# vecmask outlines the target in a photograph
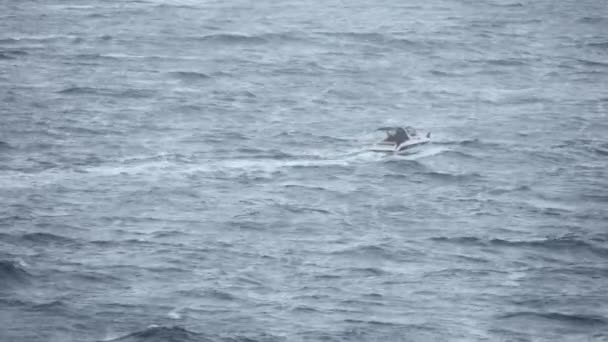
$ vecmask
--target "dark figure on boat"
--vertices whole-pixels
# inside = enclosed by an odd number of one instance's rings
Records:
[[[393,132],[395,133],[387,131],[387,137],[384,141],[390,142],[394,142],[397,146],[410,139],[407,133],[403,128],[399,127]]]

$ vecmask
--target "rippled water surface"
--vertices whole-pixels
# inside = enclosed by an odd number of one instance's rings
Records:
[[[608,341],[608,119],[608,6],[602,1],[362,1],[187,1],[0,0],[0,341],[542,341]],[[374,129],[385,125],[410,125],[432,132],[433,143],[405,156],[380,156],[365,150],[375,140]]]

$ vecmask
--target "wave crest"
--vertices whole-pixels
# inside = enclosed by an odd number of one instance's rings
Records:
[[[72,95],[91,95],[108,96],[117,97],[140,98],[144,98],[152,96],[154,92],[150,90],[140,89],[112,89],[106,88],[84,87],[69,87],[58,91],[59,94]]]
[[[604,317],[600,316],[577,314],[568,314],[553,312],[542,313],[538,312],[515,312],[500,316],[501,319],[532,319],[539,318],[554,321],[561,324],[569,324],[589,326],[605,325],[608,324],[608,320]]]
[[[41,244],[49,244],[53,243],[58,244],[66,244],[75,242],[72,239],[65,237],[48,233],[40,232],[35,233],[30,233],[22,235],[22,239],[26,241]]]
[[[496,238],[488,240],[469,236],[461,237],[434,237],[430,239],[439,242],[443,242],[466,245],[487,246],[510,247],[526,247],[547,249],[553,251],[561,253],[565,251],[574,252],[590,252],[599,256],[604,257],[608,256],[608,249],[594,245],[588,242],[578,239],[569,237],[555,238],[551,238],[539,240],[533,240],[513,241]]]
[[[267,42],[267,40],[261,37],[257,36],[251,36],[236,34],[228,34],[224,33],[222,34],[213,34],[200,37],[196,39],[205,42],[217,43],[226,44],[262,44]]]
[[[138,342],[142,341],[149,342],[163,342],[167,341],[178,342],[188,342],[190,341],[195,342],[211,342],[212,340],[208,339],[197,333],[195,333],[178,326],[166,327],[153,326],[144,330],[132,333],[128,335],[111,340],[109,341],[120,342]]]
[[[206,74],[201,72],[187,71],[175,71],[173,72],[169,72],[169,75],[173,77],[182,81],[186,81],[190,82],[206,80],[211,78],[210,76]]]
[[[10,287],[16,285],[25,284],[30,281],[31,276],[26,270],[16,263],[11,261],[4,260],[0,260],[0,288],[5,286]]]

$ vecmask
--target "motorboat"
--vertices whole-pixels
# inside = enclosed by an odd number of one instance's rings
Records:
[[[431,132],[421,133],[412,127],[408,126],[406,127],[382,127],[377,129],[377,131],[382,131],[386,133],[386,137],[372,146],[369,150],[374,152],[393,153],[406,153],[415,147],[429,143],[431,138]]]

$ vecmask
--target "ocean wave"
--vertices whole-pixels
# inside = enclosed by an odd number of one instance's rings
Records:
[[[381,321],[373,320],[369,320],[349,319],[345,319],[344,322],[346,323],[350,323],[358,325],[364,324],[365,325],[386,326],[402,326],[402,324],[390,322]]]
[[[507,3],[499,3],[491,2],[491,6],[492,5],[496,7],[516,8],[524,7],[524,5],[523,4],[519,2]]]
[[[245,220],[243,219],[247,216],[241,215],[236,215],[233,220],[227,222],[229,226],[236,227],[240,229],[244,230],[263,231],[268,229],[268,225],[266,224],[251,220]]]
[[[0,52],[9,56],[13,57],[20,56],[26,56],[29,54],[28,52],[24,50],[14,49],[10,49],[8,50],[4,50]]]
[[[69,238],[61,236],[48,233],[40,232],[35,233],[30,233],[22,235],[21,239],[28,242],[32,242],[38,244],[68,244],[73,243],[76,241]]]
[[[79,60],[95,60],[108,61],[108,62],[112,61],[116,61],[120,58],[118,58],[114,56],[106,55],[98,53],[86,53],[84,54],[78,54],[73,56],[74,59]]]
[[[12,37],[8,37],[1,40],[0,39],[0,43],[9,44],[20,43],[24,42],[29,43],[47,43],[59,41],[64,40],[73,40],[77,36],[69,35],[49,35],[45,36],[41,35],[37,36],[38,35],[28,35],[30,36]]]
[[[450,182],[459,182],[475,180],[482,178],[481,174],[477,173],[467,173],[461,174],[449,173],[434,171],[428,172],[422,172],[421,175],[429,177],[433,179],[438,180]]]
[[[608,63],[606,62],[600,61],[596,61],[585,59],[577,59],[577,61],[581,64],[585,66],[596,67],[608,67]]]
[[[450,150],[445,150],[438,153],[437,156],[441,156],[454,157],[461,159],[478,160],[483,159],[472,154],[461,151],[454,150],[448,149]]]
[[[158,231],[153,233],[154,238],[163,239],[171,238],[181,236],[187,236],[188,234],[182,231],[176,230],[161,230],[163,231]]]
[[[173,77],[182,81],[193,82],[197,81],[201,81],[211,79],[211,76],[201,72],[187,71],[174,71],[168,73]]]
[[[297,305],[291,309],[291,311],[296,312],[301,312],[317,314],[321,314],[321,312],[320,310],[310,306],[304,305]]]
[[[586,201],[597,202],[608,203],[608,194],[604,193],[600,193],[598,194],[584,194],[580,195],[581,198]]]
[[[597,24],[601,23],[605,21],[608,22],[608,18],[607,17],[597,16],[586,16],[577,20],[577,21],[582,23]]]
[[[233,295],[229,293],[218,290],[209,290],[205,291],[205,296],[224,301],[234,301],[238,299]]]
[[[267,43],[267,41],[265,38],[258,36],[250,36],[246,35],[236,34],[220,33],[222,34],[215,34],[207,35],[200,37],[190,37],[192,39],[200,41],[221,44],[246,45],[257,45]]]
[[[329,189],[321,186],[308,185],[302,184],[293,184],[289,183],[291,184],[283,184],[282,187],[288,189],[298,189],[314,191],[329,191]]]
[[[361,245],[363,246],[352,247],[345,249],[334,251],[330,254],[337,256],[343,256],[351,258],[357,258],[366,259],[366,260],[371,258],[375,259],[398,260],[402,260],[404,256],[405,251],[398,251],[393,249],[388,246],[374,245]]]
[[[433,237],[429,239],[438,242],[447,242],[457,244],[463,244],[467,245],[472,244],[476,245],[477,244],[483,244],[483,240],[476,237],[465,236],[461,237],[456,237],[452,238],[446,237]]]
[[[562,324],[571,324],[579,326],[603,326],[608,324],[608,319],[601,316],[578,314],[568,314],[553,312],[525,312],[515,312],[499,316],[500,319],[520,319],[524,320],[537,319],[543,319],[553,321]]]
[[[580,276],[584,276],[596,279],[606,279],[608,276],[608,268],[601,267],[595,266],[588,266],[574,265],[570,267],[544,267],[537,270],[543,273],[553,275],[558,274],[573,275]]]
[[[5,260],[0,260],[0,288],[5,286],[9,287],[17,285],[26,284],[30,282],[31,276],[25,269],[18,264],[14,262]]]
[[[101,284],[121,281],[121,278],[113,275],[94,272],[81,271],[74,274],[73,273],[73,277],[82,280],[97,284]],[[114,248],[117,244],[111,244]]]
[[[584,45],[590,47],[595,48],[608,49],[608,42],[596,42],[592,43],[588,43]]]
[[[0,303],[2,306],[11,307],[25,307],[29,305],[29,303],[25,301],[13,298],[0,298]]]
[[[467,60],[467,62],[475,64],[485,64],[490,66],[519,67],[526,65],[530,62],[524,59],[510,58],[503,58],[501,59],[481,59]]]
[[[501,144],[490,142],[476,138],[474,139],[457,140],[435,141],[434,140],[433,145],[457,145],[466,147],[483,148],[494,148],[502,146]]]
[[[591,147],[591,151],[600,156],[608,156],[608,147],[604,146],[598,147]]]
[[[530,187],[526,185],[521,185],[519,186],[503,188],[499,187],[495,187],[489,190],[488,193],[491,194],[496,195],[500,195],[508,193],[521,192],[527,192],[532,191]]]
[[[397,173],[388,173],[381,176],[381,177],[386,180],[402,180],[413,181],[412,178],[409,174]]]
[[[174,8],[193,10],[199,9],[201,8],[194,5],[178,2],[176,3],[163,3],[155,5],[154,7],[160,9],[176,9]],[[146,3],[151,3],[153,2],[145,1],[141,1],[141,0],[137,2]]]
[[[67,309],[67,305],[63,302],[59,300],[55,300],[50,302],[32,305],[29,309],[33,311],[43,311],[56,313],[58,311],[64,311]]]
[[[129,334],[125,336],[103,341],[105,342],[216,342],[220,341],[227,342],[265,342],[284,341],[284,338],[265,333],[260,336],[246,336],[235,334],[230,334],[230,336],[209,336],[205,334],[191,331],[179,326],[168,327],[164,326],[151,325],[146,329]],[[219,310],[213,310],[217,313]]]
[[[389,272],[377,267],[350,267],[348,268],[342,269],[338,269],[337,272],[344,271],[348,275],[356,276],[373,277],[377,277],[385,275],[391,273]]]
[[[129,334],[125,336],[110,340],[107,342],[168,342],[166,341],[175,342],[211,342],[212,340],[206,338],[199,333],[195,333],[178,326],[168,327],[154,326],[143,330]]]
[[[13,148],[10,144],[6,142],[0,141],[0,151],[4,150],[8,150]]]
[[[69,87],[61,90],[56,93],[68,95],[92,95],[109,96],[116,97],[139,98],[145,98],[153,96],[155,92],[151,90],[141,89],[114,89],[106,88],[84,87]]]
[[[317,34],[328,37],[332,37],[350,40],[354,42],[375,44],[379,46],[397,48],[409,48],[430,46],[435,44],[434,42],[427,40],[421,40],[421,41],[404,38],[396,37],[380,33],[370,32],[317,32]]]
[[[597,233],[593,235],[591,239],[592,241],[601,242],[608,242],[608,232],[600,232],[602,233]]]
[[[144,156],[133,157],[126,159],[122,160],[122,162],[129,165],[133,164],[137,165],[144,164],[152,164],[160,162],[189,163],[193,163],[192,155],[187,155],[179,153],[161,153],[157,154]]]
[[[590,252],[599,256],[604,257],[608,256],[608,248],[596,246],[588,242],[582,240],[569,237],[524,241],[526,240],[513,241],[495,238],[493,239],[482,239],[477,237],[467,236],[450,238],[446,237],[432,237],[431,240],[438,242],[443,242],[466,245],[486,246],[509,247],[529,247],[546,249],[561,253],[565,251],[576,252]]]
[[[509,272],[499,270],[487,269],[476,269],[454,268],[450,268],[437,271],[426,272],[423,276],[424,278],[430,277],[430,278],[439,276],[440,277],[446,277],[450,278],[465,275],[475,277],[482,277],[497,274],[506,274]]]
[[[317,32],[317,34],[328,36],[338,37],[343,38],[348,38],[356,40],[365,41],[373,41],[371,42],[386,41],[386,36],[380,33],[370,32]]]
[[[109,17],[109,15],[101,13],[89,13],[91,14],[87,14],[86,17],[91,18],[105,18]]]
[[[309,40],[304,32],[296,31],[289,31],[287,32],[265,33],[258,35],[258,36],[271,42],[281,42],[285,43],[288,42],[292,43],[297,42],[305,42],[309,41]]]
[[[608,155],[608,143],[599,143],[596,141],[589,139],[569,139],[557,144],[551,146],[552,149],[568,149],[580,151],[585,151],[603,157]]]
[[[394,171],[398,171],[398,173],[402,173],[407,170],[408,171],[415,171],[424,172],[428,170],[421,162],[415,160],[402,158],[400,157],[393,158],[388,158],[382,162],[385,165],[390,169]]]
[[[13,56],[8,55],[10,54],[4,53],[0,53],[0,60],[13,60],[17,58]]]
[[[18,42],[19,41],[18,39],[10,38],[4,38],[0,39],[0,44],[13,44]]]
[[[314,213],[323,214],[327,215],[332,213],[331,212],[325,209],[309,207],[291,204],[278,204],[277,207],[286,211],[297,214]]]
[[[240,153],[246,154],[248,158],[257,159],[274,159],[279,160],[294,159],[298,159],[298,156],[274,149],[268,149],[270,150],[248,147],[242,147],[235,150]]]
[[[301,132],[283,131],[273,135],[273,138],[281,140],[284,144],[293,144],[302,143],[303,140],[309,140],[318,143],[319,141],[327,143],[348,143],[352,142],[352,139],[326,135],[317,134],[313,133]]]
[[[392,251],[390,251],[386,248],[376,245],[364,245],[350,248],[336,252],[331,254],[344,254],[348,255],[353,254],[363,254],[367,257],[371,256],[378,257],[378,256],[383,257],[389,257],[393,255]]]
[[[334,281],[335,279],[339,279],[343,277],[339,275],[329,274],[319,274],[314,276],[314,277],[316,280],[325,281]]]
[[[446,71],[432,69],[429,73],[433,75],[433,76],[446,77],[460,77],[463,75],[454,72],[450,72]]]
[[[67,132],[71,135],[100,135],[104,136],[113,135],[124,135],[123,131],[107,129],[98,126],[94,126],[90,128],[79,126],[56,126],[57,131]],[[101,160],[98,158],[93,156],[96,160]]]

